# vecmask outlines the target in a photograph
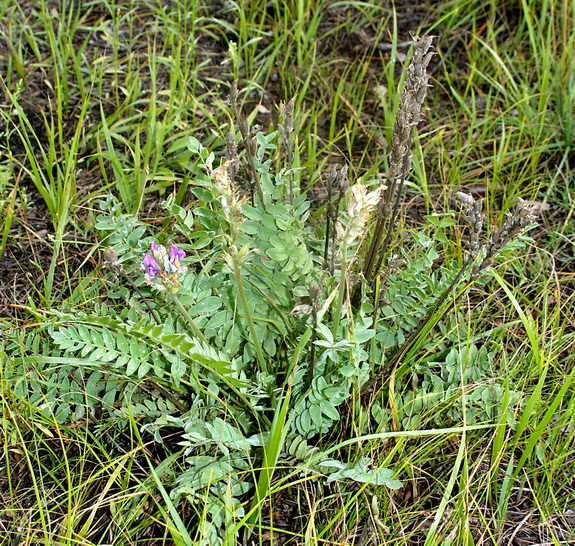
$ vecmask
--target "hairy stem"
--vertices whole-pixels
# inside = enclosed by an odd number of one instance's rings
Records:
[[[233,272],[237,282],[240,299],[248,325],[253,344],[254,344],[256,352],[256,356],[261,369],[264,373],[268,374],[268,369],[265,357],[261,346],[258,340],[254,324],[249,307],[244,288],[243,282],[241,276],[241,271],[236,257],[232,257],[231,262],[233,266]]]
[[[173,301],[180,312],[192,329],[194,336],[201,341],[205,343],[209,343],[207,339],[201,331],[192,317],[191,317],[186,309],[179,300],[175,294],[171,294]]]
[[[332,329],[332,333],[335,341],[337,336],[337,332],[339,328],[343,304],[345,293],[347,269],[347,262],[346,258],[347,252],[347,248],[344,241],[342,248],[342,258],[340,280],[336,305],[333,324]]]
[[[237,82],[234,81],[230,93],[230,99],[236,120],[240,129],[244,146],[246,150],[246,154],[250,171],[254,180],[254,186],[261,202],[264,204],[263,193],[260,182],[260,177],[255,165],[255,158],[256,150],[255,144],[249,133],[250,134],[248,122],[242,114],[238,101],[238,95]]]

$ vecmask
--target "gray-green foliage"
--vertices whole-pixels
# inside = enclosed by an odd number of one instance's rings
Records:
[[[397,271],[392,270],[383,293],[381,310],[376,337],[379,346],[384,350],[399,346],[405,342],[407,335],[417,328],[422,320],[427,316],[437,297],[448,285],[452,275],[456,274],[456,264],[450,267],[446,267],[442,270],[437,270],[434,265],[439,256],[433,240],[423,234],[413,234],[416,252],[412,255],[404,250],[402,251],[403,267]]]
[[[501,402],[504,396],[508,397],[505,420],[510,423],[515,423],[515,413],[525,404],[522,393],[512,391],[505,393],[505,386],[501,385],[494,373],[494,354],[483,346],[479,347],[473,344],[444,351],[440,361],[441,354],[434,355],[437,360],[427,360],[414,365],[410,383],[406,384],[395,396],[395,404],[399,421],[404,429],[416,429],[424,422],[433,423],[438,427],[465,422],[470,424],[487,423],[500,419]],[[372,407],[372,414],[378,422],[384,424],[389,422],[390,415],[377,404]]]
[[[182,379],[189,384],[189,379],[194,378],[198,386],[201,380],[217,382],[218,378],[234,388],[244,384],[238,379],[232,364],[228,362],[213,348],[204,346],[184,333],[176,333],[173,322],[168,321],[164,324],[147,324],[143,321],[135,322],[129,320],[111,319],[108,315],[111,309],[102,305],[98,309],[100,316],[81,316],[61,315],[55,328],[50,328],[52,339],[61,351],[63,361],[69,361],[75,368],[75,373],[88,374],[86,395],[88,408],[93,409],[98,405],[122,418],[127,418],[127,403],[134,416],[158,417],[168,411],[173,413],[176,409],[172,401],[158,396],[158,385],[166,382],[170,389],[181,390]],[[81,395],[73,401],[81,407],[85,402]],[[57,414],[62,419],[68,418],[61,407]],[[102,372],[108,376],[107,380],[102,380]]]
[[[284,457],[339,481],[347,479],[398,488],[391,471],[374,466],[366,459],[349,463],[321,456],[307,441],[329,432],[348,410],[351,400],[419,325],[456,274],[458,264],[436,265],[439,257],[431,238],[413,233],[413,245],[391,261],[376,308],[367,301],[355,312],[344,297],[349,272],[343,264],[357,264],[358,244],[348,247],[334,234],[332,268],[323,262],[323,229],[312,219],[310,199],[296,187],[288,196],[288,170],[271,173],[272,159],[277,159],[276,134],[257,135],[254,168],[259,174],[262,198],[237,188],[213,165],[217,157],[192,138],[188,150],[196,159],[191,188],[197,202],[187,209],[168,197],[164,204],[167,225],[173,224],[179,247],[186,251],[188,272],[180,279],[177,300],[185,311],[184,317],[167,292],[158,292],[145,284],[140,261],[154,239],[148,226],[124,212],[111,198],[105,201],[95,226],[118,259],[104,285],[111,304],[98,304],[90,314],[57,313],[48,321],[52,359],[38,362],[37,372],[19,380],[19,393],[30,389],[34,403],[42,403],[61,420],[84,418],[84,412],[107,412],[124,424],[134,416],[153,429],[159,442],[163,425],[181,427],[186,467],[174,480],[172,497],[202,504],[209,515],[198,541],[216,545],[231,509],[240,518],[243,512],[239,499],[255,484],[250,471],[270,444],[272,418],[288,390],[290,407],[283,427]],[[502,393],[493,376],[488,349],[469,348],[465,354],[451,346],[448,332],[439,344],[430,338],[428,347],[432,356],[413,369],[411,384],[395,389],[396,416],[404,427],[417,427],[423,414],[444,406],[433,418],[438,425],[472,419],[483,421],[496,419],[496,400]],[[381,400],[372,407],[373,418],[384,428],[391,417]],[[464,389],[465,416],[452,401]],[[267,369],[261,366],[255,342],[261,343]],[[206,339],[200,342],[189,327],[191,320]],[[237,302],[241,279],[247,307]],[[241,254],[241,270],[229,266]],[[343,212],[341,221],[353,221]],[[348,197],[339,203],[343,211]],[[299,347],[301,338],[311,340]]]
[[[204,528],[198,530],[200,544],[218,544],[220,532],[226,519],[226,510],[233,509],[234,516],[241,517],[245,514],[239,499],[252,489],[250,470],[254,465],[250,465],[253,448],[261,446],[261,435],[253,435],[246,438],[240,429],[219,417],[205,419],[188,413],[183,423],[183,441],[186,470],[178,476],[171,494],[172,498],[177,500],[183,498],[207,511],[209,517],[205,519]],[[225,505],[226,496],[231,501],[231,507]]]
[[[314,344],[320,348],[320,355],[314,365],[312,378],[308,385],[296,378],[296,385],[302,389],[293,409],[291,427],[293,432],[309,438],[320,433],[326,433],[340,417],[338,407],[349,398],[355,387],[359,388],[366,380],[369,374],[369,356],[365,348],[366,343],[373,337],[374,331],[370,329],[368,320],[360,315],[348,323],[343,321],[341,336],[349,327],[350,331],[350,339],[336,340],[327,326],[321,322],[317,324],[317,339]],[[307,368],[303,368],[300,375],[308,372]]]

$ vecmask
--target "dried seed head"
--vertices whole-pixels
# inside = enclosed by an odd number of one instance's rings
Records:
[[[532,203],[523,199],[519,198],[515,210],[515,216],[519,218],[524,228],[531,224],[535,221],[538,214],[538,205]]]
[[[233,81],[231,86],[229,98],[232,105],[237,102],[238,96],[238,94],[237,81]]]
[[[283,119],[283,124],[278,124],[278,129],[279,127],[281,137],[283,142],[289,141],[290,136],[294,129],[293,123],[293,119],[295,104],[295,99],[293,98],[286,104],[282,104],[280,107],[280,115]]]
[[[520,198],[517,204],[511,212],[507,213],[504,223],[500,229],[495,229],[485,245],[485,256],[481,263],[475,265],[472,270],[472,278],[476,278],[483,270],[491,265],[495,256],[513,239],[521,235],[525,228],[534,222],[536,218],[536,208],[530,203]]]
[[[491,244],[495,249],[495,253],[511,240],[511,239],[520,234],[523,229],[534,222],[536,217],[534,209],[532,205],[523,199],[519,199],[517,204],[512,211],[506,214],[506,218],[501,229],[494,232],[491,238]]]
[[[112,270],[113,274],[117,276],[121,276],[125,274],[125,271],[123,266],[120,262],[117,254],[114,248],[110,247],[103,250],[103,256],[106,267]]]
[[[413,54],[407,72],[406,81],[399,102],[399,107],[393,129],[389,167],[386,178],[388,182],[387,187],[383,193],[377,206],[377,220],[370,246],[367,252],[363,270],[364,277],[371,282],[379,271],[384,258],[387,255],[398,218],[401,200],[406,179],[411,167],[411,151],[413,130],[418,124],[422,118],[423,104],[427,91],[429,78],[427,68],[434,53],[429,51],[432,46],[434,36],[426,36],[422,38],[414,37],[413,44]],[[358,307],[360,291],[356,289],[351,304]]]
[[[348,174],[349,170],[347,165],[343,165],[339,170],[336,170],[335,180],[336,184],[341,196],[345,194],[349,187],[349,179]]]
[[[482,247],[479,241],[482,232],[484,220],[485,218],[482,212],[483,206],[483,200],[475,200],[471,195],[460,192],[456,192],[456,198],[461,202],[465,216],[465,218],[470,227],[469,247],[468,251],[472,258],[475,258],[480,252]]]
[[[313,306],[306,304],[299,304],[301,305],[297,305],[291,310],[290,314],[293,315],[310,315],[312,314],[314,309]]]
[[[427,93],[429,77],[426,70],[434,52],[429,52],[434,36],[425,36],[422,38],[414,37],[414,48],[412,58],[407,70],[406,81],[401,96],[392,136],[390,169],[388,174],[390,193],[395,192],[395,185],[397,180],[405,177],[411,166],[411,159],[410,155],[412,131],[421,121],[423,108],[423,102]],[[391,193],[387,198],[394,197]]]
[[[456,197],[461,203],[467,207],[472,208],[475,202],[475,200],[471,195],[461,192],[457,192]]]
[[[239,170],[239,159],[237,151],[237,144],[236,146],[234,135],[232,131],[229,131],[226,138],[226,153],[227,175],[230,181],[233,183],[237,174]]]

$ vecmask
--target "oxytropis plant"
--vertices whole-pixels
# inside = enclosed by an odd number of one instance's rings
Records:
[[[329,190],[328,204],[319,209],[300,187],[301,170],[293,167],[293,101],[286,106],[279,132],[253,134],[239,109],[237,88],[229,95],[244,146],[247,168],[243,171],[233,132],[221,161],[195,138],[190,138],[181,164],[194,165],[189,186],[196,200],[186,208],[170,197],[163,203],[168,230],[149,236],[150,227],[124,212],[112,197],[104,202],[96,226],[106,247],[111,274],[103,280],[109,299],[87,314],[56,313],[50,332],[59,355],[84,359],[81,366],[64,366],[53,372],[52,383],[58,386],[50,409],[63,421],[82,417],[82,411],[107,412],[122,426],[135,421],[161,440],[164,427],[180,427],[185,471],[172,476],[171,495],[174,500],[186,499],[205,515],[205,526],[197,530],[197,543],[218,544],[237,529],[238,522],[251,525],[261,511],[273,474],[284,462],[297,472],[315,472],[334,482],[348,480],[399,488],[392,472],[366,457],[348,461],[343,451],[339,460],[323,453],[319,438],[338,425],[344,435],[357,404],[368,391],[374,398],[357,426],[366,431],[418,427],[420,415],[448,395],[452,386],[484,380],[490,369],[489,347],[458,347],[457,311],[452,302],[493,263],[499,253],[534,220],[530,207],[523,201],[483,243],[484,219],[480,202],[463,193],[457,193],[469,231],[469,249],[462,263],[440,262],[434,239],[413,231],[410,244],[396,251],[395,234],[410,165],[412,132],[420,120],[427,87],[432,37],[414,39],[414,48],[391,142],[390,168],[385,181],[351,180],[347,167],[334,166],[324,177]],[[485,419],[478,400],[467,399],[468,415]],[[436,421],[456,422],[460,416],[454,411],[437,414]],[[78,395],[65,376],[85,385],[88,396]],[[411,365],[417,351],[427,351],[428,357]],[[393,390],[380,389],[391,376]]]

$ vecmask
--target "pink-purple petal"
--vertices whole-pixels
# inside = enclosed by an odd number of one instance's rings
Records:
[[[184,251],[180,249],[175,245],[171,245],[169,253],[170,255],[170,262],[175,263],[177,259],[178,262],[183,259],[186,255]]]
[[[145,253],[143,261],[143,264],[149,277],[153,277],[159,273],[160,269],[155,259],[149,254]]]

